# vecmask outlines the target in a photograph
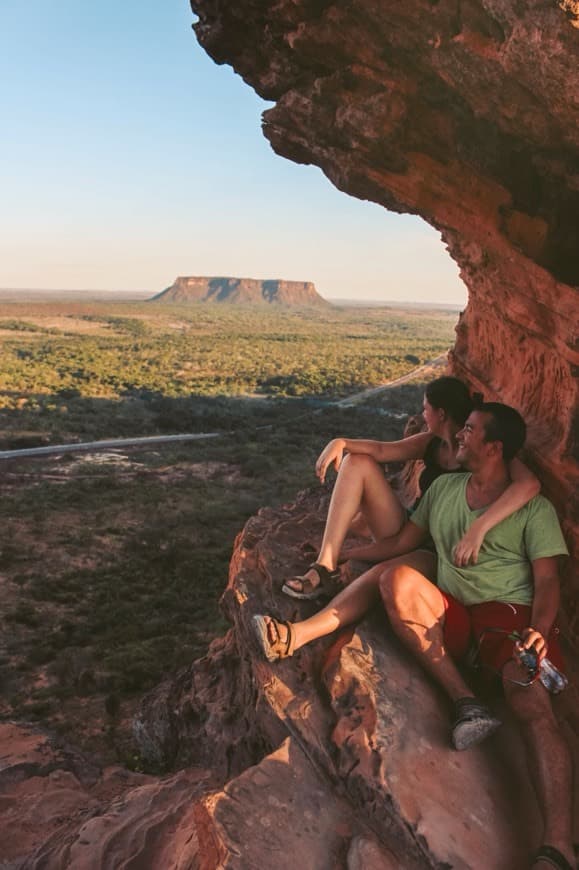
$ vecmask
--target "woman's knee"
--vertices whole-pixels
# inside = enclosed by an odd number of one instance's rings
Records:
[[[365,454],[347,454],[344,458],[340,467],[340,471],[358,474],[363,476],[374,473],[378,471],[383,475],[383,469],[372,457]]]

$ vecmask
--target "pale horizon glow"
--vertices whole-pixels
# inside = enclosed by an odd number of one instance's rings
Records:
[[[261,113],[268,106],[228,67],[215,65],[199,46],[191,29],[194,17],[186,0],[165,0],[165,4],[104,0],[88,8],[74,0],[59,0],[58,5],[32,0],[26,4],[8,3],[0,36],[0,89],[5,133],[0,143],[3,202],[0,244],[0,288],[24,289],[140,291],[154,296],[181,275],[227,276],[312,281],[324,298],[465,304],[467,291],[437,232],[417,217],[389,213],[378,205],[350,198],[333,187],[318,168],[294,164],[274,154],[261,132]]]

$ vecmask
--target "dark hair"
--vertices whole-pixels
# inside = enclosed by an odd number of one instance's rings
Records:
[[[434,408],[444,410],[458,425],[462,427],[473,408],[473,403],[467,386],[457,378],[450,376],[442,376],[428,383],[425,390],[425,394],[428,401]]]
[[[484,424],[485,436],[485,442],[501,441],[503,450],[503,459],[508,462],[514,457],[524,444],[526,436],[526,425],[520,414],[514,408],[500,403],[490,402],[479,405],[476,410],[491,416]]]

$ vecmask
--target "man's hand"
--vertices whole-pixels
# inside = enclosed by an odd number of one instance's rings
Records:
[[[328,468],[333,462],[336,472],[338,472],[342,461],[345,447],[345,443],[344,439],[332,439],[326,446],[318,458],[315,468],[316,474],[322,484],[325,482],[325,477]]]
[[[475,520],[468,529],[453,550],[453,558],[454,564],[458,567],[463,567],[472,564],[476,564],[481,546],[484,540],[485,535],[484,530],[480,529]]]
[[[519,646],[524,649],[529,649],[533,648],[537,654],[539,663],[547,656],[548,644],[542,633],[531,627],[527,627],[521,631],[521,641],[518,642]]]

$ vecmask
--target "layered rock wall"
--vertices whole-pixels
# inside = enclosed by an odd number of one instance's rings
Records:
[[[317,164],[337,187],[353,196],[377,202],[394,211],[416,213],[438,229],[469,290],[469,304],[460,319],[451,362],[453,370],[492,400],[498,398],[520,409],[529,424],[531,457],[562,519],[576,568],[579,555],[578,467],[576,458],[577,346],[579,259],[579,8],[575,2],[500,0],[409,0],[405,3],[365,0],[355,3],[326,0],[247,0],[229,5],[216,0],[192,0],[200,21],[194,26],[200,43],[218,63],[230,63],[261,96],[276,103],[264,115],[264,133],[278,153],[297,162]],[[569,569],[564,591],[568,635],[578,637],[577,582]]]

